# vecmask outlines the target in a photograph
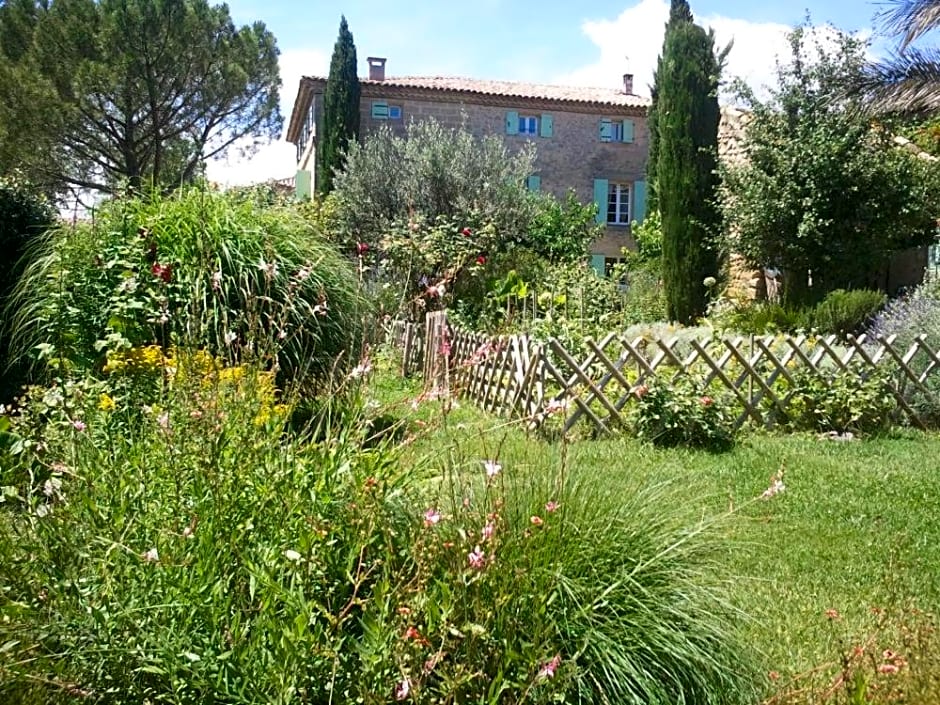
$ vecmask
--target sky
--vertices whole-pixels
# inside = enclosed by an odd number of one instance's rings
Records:
[[[353,0],[343,3],[320,0],[228,0],[230,11],[237,25],[262,21],[278,40],[282,82],[281,111],[287,124],[301,75],[327,75],[341,15],[345,15],[356,44],[360,76],[367,76],[367,56],[387,57],[386,76],[451,76],[616,88],[622,85],[623,73],[634,73],[634,93],[648,96],[653,70],[661,47],[669,0],[594,0],[589,4],[567,0],[473,0],[464,4],[437,0]],[[733,40],[725,77],[743,77],[755,90],[772,82],[776,58],[786,52],[785,32],[808,17],[813,26],[831,25],[873,40],[871,51],[876,55],[888,52],[893,42],[874,32],[876,14],[886,6],[867,0],[762,0],[690,0],[696,22],[714,29],[720,47]],[[261,147],[250,160],[238,155],[208,164],[208,178],[223,184],[242,184],[292,176],[295,170],[295,150],[283,137]]]

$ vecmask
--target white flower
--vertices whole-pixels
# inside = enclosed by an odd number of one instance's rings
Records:
[[[357,379],[366,376],[372,369],[370,361],[366,359],[364,360],[349,373],[348,377],[352,379]]]
[[[213,273],[211,277],[211,285],[213,289],[217,291],[220,290],[222,281],[223,273],[219,270]]]
[[[149,562],[154,563],[159,562],[159,555],[157,549],[154,547],[145,552],[142,557],[145,562]]]
[[[483,463],[487,477],[491,478],[494,477],[500,473],[502,469],[502,467],[499,463],[494,460],[484,460]]]
[[[761,498],[768,499],[776,495],[785,491],[785,486],[783,482],[779,477],[775,477],[773,480],[771,485],[761,494]]]
[[[234,332],[230,331],[225,333],[224,337],[224,341],[227,345],[231,345],[237,339],[237,335]]]
[[[262,258],[259,262],[258,269],[264,272],[265,276],[269,279],[273,279],[277,274],[277,263],[273,261],[271,262],[265,262]]]
[[[170,428],[170,422],[169,413],[165,411],[158,416],[156,420],[158,425],[163,429],[166,430]]]
[[[296,551],[288,549],[283,552],[284,557],[293,562],[297,562],[301,560],[302,557],[301,554]]]

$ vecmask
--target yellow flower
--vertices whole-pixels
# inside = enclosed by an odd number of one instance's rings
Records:
[[[116,408],[116,404],[113,398],[109,395],[103,392],[99,397],[99,401],[98,406],[99,410],[106,412],[111,412]]]

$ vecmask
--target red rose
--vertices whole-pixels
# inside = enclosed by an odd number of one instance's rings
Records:
[[[368,252],[370,248],[368,243],[362,242],[358,242],[356,245],[356,250],[358,255],[362,255]]]
[[[476,263],[479,265],[484,265],[486,262],[486,257],[482,255],[481,255],[476,258]]]
[[[170,283],[172,276],[172,270],[170,265],[162,265],[158,263],[154,263],[151,268],[151,271],[153,275],[161,279],[166,283]]]
[[[472,232],[470,228],[469,227],[465,227],[461,230],[462,236],[463,234],[466,238],[467,237],[471,236]]]

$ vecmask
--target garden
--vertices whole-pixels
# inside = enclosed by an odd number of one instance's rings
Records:
[[[892,298],[869,285],[886,255],[931,242],[936,234],[935,163],[886,146],[882,128],[805,95],[806,135],[783,129],[780,116],[809,85],[824,91],[840,62],[832,58],[802,78],[783,72],[777,101],[755,107],[748,164],[721,168],[721,196],[711,209],[730,233],[682,279],[688,291],[676,294],[669,196],[661,180],[658,211],[632,228],[638,246],[609,278],[585,264],[598,230],[593,206],[526,189],[536,154],[429,121],[351,141],[328,194],[301,203],[269,186],[219,191],[205,184],[128,194],[103,202],[85,222],[58,223],[51,205],[22,179],[0,180],[0,239],[4,244],[3,406],[0,410],[0,701],[16,704],[392,703],[929,704],[940,701],[940,533],[935,458],[940,452],[940,285],[934,276]],[[731,250],[753,265],[769,257],[813,278],[792,280],[777,302],[737,297],[728,283]],[[816,184],[798,197],[771,182],[806,185],[803,158],[807,144],[815,145]],[[819,215],[847,192],[865,199],[848,229],[843,213]],[[774,198],[808,204],[799,224]],[[840,56],[853,66],[860,47],[846,43]],[[812,127],[847,140],[812,141]],[[798,230],[785,252],[775,234]],[[825,121],[853,120],[853,133]]]

